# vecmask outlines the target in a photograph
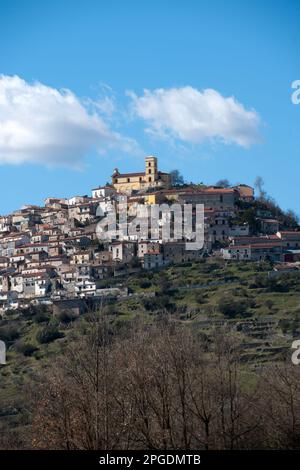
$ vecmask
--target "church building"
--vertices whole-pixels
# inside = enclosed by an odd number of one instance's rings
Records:
[[[138,191],[152,189],[165,189],[170,187],[171,181],[170,174],[164,172],[158,171],[157,162],[157,158],[153,156],[149,156],[145,158],[145,172],[133,173],[120,173],[116,167],[112,176],[112,184],[114,188],[118,191],[123,192],[130,194],[134,191]]]

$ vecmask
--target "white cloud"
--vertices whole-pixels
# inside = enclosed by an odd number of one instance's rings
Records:
[[[94,101],[93,104],[100,112],[110,117],[113,115],[116,110],[116,108],[115,99],[109,96],[105,96],[97,101]]]
[[[76,167],[80,166],[86,154],[93,149],[102,153],[110,147],[116,147],[126,152],[133,151],[136,147],[136,142],[112,131],[95,109],[91,111],[88,106],[69,90],[58,90],[42,84],[38,82],[31,84],[16,76],[10,76],[0,75],[0,163],[13,164],[28,162],[50,165],[62,164]],[[107,100],[102,106],[111,111],[110,104]]]
[[[201,91],[189,86],[179,88],[145,90],[141,97],[132,92],[127,93],[132,98],[133,113],[147,122],[146,131],[165,139],[177,139],[190,143],[200,143],[207,139],[215,141],[220,140],[225,143],[233,143],[243,147],[248,147],[253,144],[261,141],[259,133],[260,118],[256,110],[247,110],[233,97],[224,98],[219,92],[212,89]]]

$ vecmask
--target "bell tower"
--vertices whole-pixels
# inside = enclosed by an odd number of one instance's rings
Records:
[[[151,183],[156,181],[157,179],[157,171],[158,173],[157,166],[157,158],[153,156],[149,156],[145,158],[145,177],[146,183]]]

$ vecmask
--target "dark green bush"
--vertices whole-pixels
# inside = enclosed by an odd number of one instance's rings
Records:
[[[53,325],[48,325],[38,332],[36,337],[38,342],[42,344],[50,343],[51,342],[55,340],[64,336],[64,334],[63,333],[59,331],[57,327]]]
[[[38,311],[32,318],[35,323],[43,323],[48,322],[50,318],[50,314],[47,312],[42,311]]]
[[[67,324],[75,320],[78,316],[78,315],[71,310],[63,310],[58,314],[58,318],[62,323]]]
[[[32,356],[35,351],[37,351],[38,348],[32,344],[28,343],[20,342],[16,345],[16,351],[20,353],[27,357]]]
[[[148,288],[152,286],[150,285],[152,285],[150,281],[146,280],[142,280],[139,284],[140,287],[143,288]]]
[[[143,300],[143,304],[145,309],[149,311],[163,310],[174,311],[176,307],[175,304],[171,302],[169,297],[165,295],[160,295],[156,297],[147,298]]]
[[[0,329],[0,340],[7,341],[5,342],[10,342],[14,341],[19,338],[20,334],[18,328],[12,325],[5,325],[7,326],[2,326]]]
[[[205,294],[202,292],[196,292],[194,296],[196,301],[198,304],[202,304],[207,302],[206,298],[206,294]]]
[[[230,297],[225,297],[219,301],[219,311],[224,315],[229,318],[244,317],[249,316],[248,309],[255,307],[255,302],[253,299],[249,299]]]
[[[48,307],[45,305],[30,305],[30,306],[24,309],[22,309],[22,316],[27,319],[33,318],[33,317],[43,313],[44,314],[49,313]]]

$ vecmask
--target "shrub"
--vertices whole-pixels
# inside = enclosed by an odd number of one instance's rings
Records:
[[[58,318],[62,323],[67,324],[73,321],[77,318],[78,315],[71,310],[63,310],[58,314]]]
[[[48,325],[38,332],[36,337],[39,343],[43,344],[52,342],[53,341],[64,336],[64,334],[59,331],[57,327],[52,325]]]
[[[249,288],[252,289],[260,288],[264,288],[267,286],[268,280],[266,275],[262,274],[259,274],[254,277],[254,281],[253,282],[249,284]]]
[[[38,311],[33,317],[33,321],[37,323],[41,323],[48,322],[50,318],[50,317],[49,313],[42,311]]]
[[[274,306],[274,302],[270,299],[267,299],[265,302],[266,307],[270,310],[272,310],[273,306]]]
[[[149,311],[162,310],[166,309],[164,310],[172,311],[175,309],[175,305],[171,302],[169,297],[165,295],[164,296],[160,295],[161,296],[143,299],[143,304],[145,309]]]
[[[39,314],[44,314],[48,313],[48,307],[45,305],[30,305],[30,306],[24,309],[22,309],[22,314],[24,318],[28,319],[33,318],[33,317],[38,315]]]
[[[247,299],[228,297],[220,300],[218,306],[221,313],[230,318],[240,317],[244,317],[249,315],[248,308],[255,306],[255,301]]]
[[[22,315],[25,319],[29,319],[33,317],[36,312],[33,306],[29,306],[29,307],[22,309]]]
[[[288,319],[280,319],[279,323],[279,327],[281,328],[283,334],[284,334],[288,333],[291,328],[291,321]]]
[[[161,274],[158,279],[157,282],[158,285],[160,290],[160,295],[167,295],[171,286],[171,284],[169,280],[167,275],[165,273],[161,273]]]
[[[293,287],[293,279],[288,276],[281,276],[280,278],[270,277],[266,276],[268,275],[258,274],[255,278],[253,283],[248,286],[251,288],[266,288],[268,292],[288,292],[291,287]]]
[[[195,299],[198,304],[202,304],[207,302],[206,297],[205,299],[206,295],[201,292],[197,292],[196,294],[195,292]]]
[[[152,285],[150,281],[146,280],[142,280],[139,284],[140,287],[143,288],[148,288]]]
[[[32,344],[28,343],[19,342],[16,346],[16,348],[17,352],[21,353],[25,356],[27,357],[32,356],[32,355],[37,349],[37,347]]]
[[[5,316],[8,317],[8,316],[12,316],[16,315],[17,311],[14,309],[7,309],[5,312]]]
[[[19,330],[14,326],[12,325],[8,325],[0,328],[0,339],[4,341],[11,342],[19,338],[20,334]]]
[[[201,267],[201,272],[204,274],[208,274],[213,272],[219,268],[219,265],[216,263],[207,263],[202,266]]]

